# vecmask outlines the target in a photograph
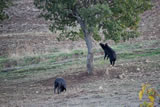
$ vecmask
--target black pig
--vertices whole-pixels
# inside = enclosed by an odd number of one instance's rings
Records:
[[[106,42],[106,44],[100,43],[100,45],[104,51],[105,54],[104,59],[104,61],[107,56],[107,60],[109,57],[110,61],[110,63],[113,67],[114,66],[116,59],[116,53],[111,47],[110,48]]]
[[[66,92],[66,81],[62,78],[56,78],[56,80],[54,82],[54,92],[55,94],[57,89],[58,94],[59,94],[65,90]]]

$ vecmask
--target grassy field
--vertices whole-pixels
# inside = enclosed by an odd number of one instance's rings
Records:
[[[141,15],[141,21],[138,29],[142,36],[124,43],[121,43],[111,46],[116,52],[118,57],[114,67],[111,67],[108,60],[103,60],[104,55],[103,50],[99,47],[98,43],[95,43],[94,56],[94,70],[92,75],[88,75],[86,71],[86,60],[87,50],[81,48],[86,46],[85,45],[84,41],[56,41],[56,35],[48,31],[48,23],[43,19],[37,19],[39,13],[33,5],[33,0],[14,0],[14,6],[10,8],[8,12],[12,15],[10,19],[5,21],[1,24],[0,35],[0,55],[4,54],[10,56],[0,56],[0,107],[138,107],[142,103],[148,100],[147,95],[143,97],[142,101],[139,101],[138,94],[141,88],[142,83],[150,83],[160,94],[160,29],[160,0],[152,0],[154,7],[150,10]],[[53,93],[53,83],[56,77],[63,77],[67,82],[67,91],[59,95]],[[160,107],[160,102],[158,98],[155,99],[155,107]],[[77,47],[81,49],[71,50],[78,48]]]
[[[159,80],[160,74],[160,40],[148,40],[141,42],[135,42],[133,45],[128,42],[122,43],[112,46],[117,53],[118,59],[117,59],[115,67],[110,66],[109,61],[103,59],[103,50],[98,47],[94,48],[94,71],[92,75],[88,75],[86,71],[86,58],[87,52],[85,49],[79,50],[73,50],[70,52],[56,52],[49,54],[38,55],[34,56],[16,57],[9,58],[4,56],[0,58],[0,70],[1,68],[0,77],[0,104],[5,107],[7,106],[30,107],[40,107],[38,106],[47,107],[53,106],[56,107],[76,107],[114,107],[136,107],[143,102],[138,100],[138,92],[140,89],[142,83],[149,83],[153,85],[157,90],[160,90],[160,78]],[[53,82],[56,77],[62,77],[66,79],[67,83],[67,92],[57,95],[53,94]],[[156,99],[156,105],[158,102]]]
[[[6,78],[10,79],[17,78],[24,78],[24,76],[27,76],[36,74],[41,72],[44,73],[50,73],[50,72],[58,70],[63,71],[66,69],[70,68],[72,65],[72,68],[76,68],[81,67],[85,68],[86,58],[87,54],[87,50],[83,49],[84,50],[74,50],[70,52],[54,52],[54,53],[32,56],[18,57],[8,58],[4,56],[5,57],[0,57],[0,63],[1,75],[0,75],[2,79]],[[117,52],[118,60],[118,64],[119,62],[119,61],[128,60],[138,59],[139,58],[152,56],[159,55],[160,53],[160,49],[157,45],[157,48],[155,48],[151,47],[160,42],[158,40],[154,40],[152,41],[144,41],[140,43],[131,44],[129,43],[123,43],[116,45],[113,46],[113,49]],[[104,56],[103,54],[103,50],[98,47],[97,49],[97,46],[94,50],[95,55],[94,60],[95,66],[103,65],[107,63],[107,65],[109,61],[106,61],[102,60]]]

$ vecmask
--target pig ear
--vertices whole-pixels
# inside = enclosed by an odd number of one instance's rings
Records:
[[[107,42],[105,45],[106,46],[108,46]]]

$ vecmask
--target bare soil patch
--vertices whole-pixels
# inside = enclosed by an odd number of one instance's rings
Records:
[[[51,86],[52,88],[54,80],[58,77],[63,77],[67,82],[67,86],[70,87],[75,85],[75,84],[77,85],[82,83],[94,81],[100,77],[105,77],[106,75],[106,74],[105,70],[96,70],[91,74],[89,74],[85,71],[80,71],[69,74],[61,75],[56,76],[56,77],[51,78],[47,80],[44,80],[38,82],[44,86]]]
[[[31,81],[20,83],[16,83],[12,84],[7,82],[0,83],[0,91],[1,93],[0,98],[0,102],[3,107],[11,106],[20,107],[48,107],[52,106],[57,107],[89,107],[87,106],[96,107],[98,106],[103,107],[119,107],[123,106],[130,107],[137,107],[141,102],[138,98],[138,93],[141,87],[141,83],[151,83],[154,87],[158,87],[160,82],[160,71],[160,67],[159,63],[160,61],[157,57],[153,57],[155,58],[139,60],[128,62],[116,64],[115,68],[107,65],[100,68],[95,68],[95,69],[92,75],[88,75],[87,71],[82,71],[80,70],[76,72],[72,73],[68,73],[65,70],[65,75],[59,75],[48,79],[37,81]],[[53,89],[53,84],[56,77],[63,77],[67,82],[67,91],[58,95],[59,94],[54,94]],[[159,102],[156,100],[157,107]]]

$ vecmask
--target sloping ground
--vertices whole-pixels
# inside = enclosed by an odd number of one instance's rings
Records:
[[[31,34],[16,34],[5,36],[0,36],[0,55],[18,56],[25,56],[30,55],[43,54],[48,53],[62,51],[60,50],[66,51],[71,50],[78,47],[84,47],[84,42],[77,43],[76,41],[73,42],[69,40],[67,41],[62,41],[60,42],[56,40],[55,34],[47,34],[47,37],[45,33],[33,34],[33,33]]]
[[[0,78],[0,106],[5,107],[67,107],[118,107],[136,107],[145,100],[148,101],[147,97],[143,97],[143,101],[139,101],[138,96],[142,83],[150,83],[154,87],[160,92],[160,77],[160,57],[159,50],[160,42],[156,42],[151,45],[147,44],[151,41],[144,41],[147,43],[142,46],[138,45],[140,51],[134,50],[136,46],[128,50],[128,44],[124,47],[120,48],[122,52],[118,58],[117,62],[115,67],[110,67],[108,63],[101,63],[95,66],[95,70],[93,75],[87,75],[85,68],[79,68],[79,65],[76,64],[77,68],[73,68],[74,63],[70,68],[64,70],[59,68],[59,70],[55,69],[48,70],[48,69],[40,71],[41,70],[33,71],[29,70],[24,72],[13,72],[14,79],[10,77],[12,72],[0,72],[6,75],[6,79]],[[32,34],[19,33],[15,34],[2,34],[0,40],[3,46],[8,47],[6,50],[11,49],[15,51],[16,47],[20,46],[20,47],[24,48],[23,42],[27,46],[32,46],[31,48],[35,49],[42,48],[50,50],[47,46],[53,45],[57,41],[53,41],[56,38],[50,39],[52,38],[52,34],[47,37],[44,33],[36,35],[38,33]],[[152,10],[147,12],[142,16],[145,23],[145,27],[141,26],[142,31],[144,36],[142,36],[136,40],[141,41],[145,39],[159,39],[157,28],[160,20],[158,18],[160,14],[150,14],[154,11],[158,13],[159,11],[159,0],[154,0],[156,7]],[[58,75],[65,78],[67,82],[67,92],[63,93],[59,95],[53,93],[53,82]],[[24,49],[25,52],[31,52],[32,49]],[[158,103],[160,102],[156,98],[155,104],[159,107]],[[27,73],[31,73],[31,78],[27,77]],[[158,36],[152,35],[154,30]],[[142,51],[145,47],[150,51]],[[64,43],[61,47],[66,46],[68,42]],[[20,3],[25,3],[29,1],[24,0]],[[159,51],[153,52],[153,48]],[[14,46],[15,42],[19,46]],[[24,76],[18,76],[24,73]],[[42,75],[45,79],[41,79]],[[139,58],[134,56],[139,55]],[[150,32],[148,28],[152,29]],[[55,47],[60,46],[61,45],[56,45]],[[45,41],[43,45],[42,41]],[[15,3],[20,1],[17,0]],[[23,53],[22,51],[18,54]],[[102,57],[101,61],[104,59]],[[149,15],[149,17],[145,16]]]
[[[32,63],[27,63],[28,59],[24,60],[27,64],[23,65],[23,61],[18,62],[22,64],[21,67],[23,69],[8,71],[0,72],[0,103],[2,107],[14,106],[21,107],[67,107],[98,107],[96,106],[105,107],[138,107],[138,105],[144,101],[148,101],[146,95],[141,102],[139,101],[138,96],[142,83],[149,83],[160,93],[160,72],[160,41],[156,40],[147,40],[140,43],[139,42],[132,44],[127,43],[119,44],[114,47],[117,53],[117,59],[115,67],[110,66],[108,60],[103,61],[103,55],[97,58],[99,55],[99,51],[96,51],[96,55],[94,61],[94,65],[95,69],[92,75],[88,75],[84,61],[82,61],[85,55],[75,53],[67,56],[67,52],[64,57],[64,53],[58,56],[53,54],[50,56],[40,57],[45,61],[38,65],[38,69],[35,64],[31,64],[37,60],[31,60]],[[67,82],[67,92],[58,95],[53,93],[53,84],[56,77],[63,77]],[[56,66],[55,62],[60,63],[59,61],[63,61],[72,59],[73,58],[78,59],[78,63],[74,61],[72,62],[66,62],[60,66]],[[158,106],[159,101],[156,98],[155,104]],[[44,58],[46,57],[50,59],[50,60]],[[83,51],[78,51],[80,53]],[[54,65],[54,67],[51,66]]]
[[[7,11],[9,14],[10,18],[2,23],[0,25],[0,55],[19,56],[32,55],[46,53],[57,51],[65,50],[71,49],[79,47],[83,47],[84,44],[85,46],[84,42],[82,42],[78,43],[67,40],[67,41],[58,42],[56,38],[56,34],[51,33],[48,29],[49,23],[42,18],[38,18],[39,12],[39,10],[35,8],[34,3],[33,5],[33,0],[13,0],[13,6],[10,7]]]
[[[39,10],[35,8],[35,6],[33,4],[33,0],[12,0],[13,2],[13,6],[10,7],[7,11],[10,17],[9,19],[4,21],[2,24],[2,26],[0,30],[0,34],[16,33],[20,33],[35,32],[48,32],[48,27],[47,29],[48,25],[47,22],[43,19],[42,18],[38,18],[39,12]]]
[[[135,59],[119,61],[114,68],[105,64],[95,69],[93,75],[89,75],[85,72],[87,71],[72,69],[76,72],[70,73],[69,69],[65,71],[65,75],[57,75],[64,78],[67,82],[67,91],[59,95],[58,94],[54,94],[53,89],[53,82],[57,76],[48,79],[37,81],[18,82],[18,78],[17,83],[13,83],[13,82],[9,80],[3,80],[3,83],[0,83],[1,88],[0,89],[0,103],[2,107],[14,106],[19,107],[67,107],[107,107],[138,107],[139,104],[146,100],[147,102],[147,96],[143,97],[143,101],[139,101],[138,96],[138,92],[140,91],[142,83],[150,83],[154,88],[160,92],[160,72],[160,55],[154,55],[150,57],[143,57]],[[157,98],[155,102],[156,107],[159,107],[159,102]],[[49,75],[54,75],[53,73]],[[32,78],[37,78],[36,76]],[[15,79],[12,81],[16,80],[16,77]]]
[[[154,4],[154,6],[152,10],[147,11],[142,15],[142,19],[140,25],[139,31],[142,33],[142,37],[139,37],[143,40],[148,40],[153,39],[151,40],[156,39],[160,39],[160,19],[159,21],[160,17],[160,1],[158,0],[152,0]]]
[[[6,20],[1,24],[0,29],[0,55],[19,56],[24,56],[26,55],[46,53],[57,51],[68,50],[78,48],[76,47],[82,48],[86,47],[84,41],[73,42],[71,41],[66,41],[58,42],[56,39],[56,34],[51,34],[53,33],[49,32],[48,27],[49,22],[47,22],[43,19],[42,18],[38,18],[39,12],[39,10],[35,8],[33,4],[33,0],[13,0],[13,6],[7,10],[10,15],[10,19]],[[159,33],[160,33],[160,5],[160,1],[158,0],[153,0],[154,5],[153,9],[146,12],[142,15],[142,22],[141,20],[139,31],[140,31],[142,35],[138,38],[133,40],[131,40],[131,42],[152,39],[159,39],[160,37]]]

